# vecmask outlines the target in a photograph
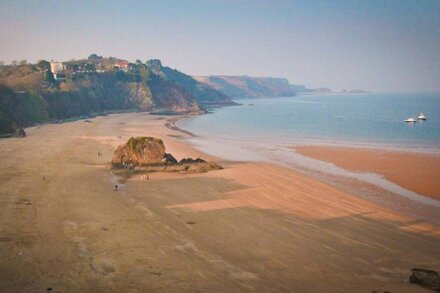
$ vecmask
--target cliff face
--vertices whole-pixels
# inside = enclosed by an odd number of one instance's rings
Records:
[[[184,89],[193,96],[200,105],[205,106],[212,106],[233,105],[231,98],[207,84],[202,83],[198,81],[192,77],[181,72],[177,70],[162,66],[160,60],[154,59],[146,62],[149,69],[155,74],[166,80],[171,81],[175,83]]]
[[[178,114],[196,112],[201,110],[196,97],[177,83],[162,77],[162,75],[151,72],[145,64],[134,64],[130,69],[125,71],[116,69],[102,72],[90,71],[73,74],[65,80],[48,82],[44,78],[45,74],[44,70],[40,69],[35,65],[29,65],[17,66],[0,66],[0,134],[14,132],[17,128],[31,125],[40,122],[92,115],[108,111],[124,111],[133,109],[171,114]]]
[[[0,84],[0,134],[11,133],[23,125],[31,125],[32,123],[46,121],[49,117],[46,102],[38,96],[35,96],[28,93],[20,92],[16,92],[9,87]]]
[[[196,98],[183,88],[177,84],[171,81],[165,80],[157,76],[152,76],[152,77],[149,83],[149,86],[153,96],[153,102],[155,105],[155,110],[160,113],[182,113],[197,112],[201,110],[201,108],[197,102]]]
[[[124,91],[126,91],[127,95],[127,100],[131,101],[141,110],[147,110],[152,109],[154,105],[153,102],[153,97],[150,88],[143,83],[137,82],[129,82],[124,84],[124,83],[119,86],[125,87]]]
[[[289,83],[286,78],[259,77],[239,76],[198,76],[200,77],[193,77],[198,81],[207,85],[233,98],[251,98],[274,97],[294,96],[295,92]]]

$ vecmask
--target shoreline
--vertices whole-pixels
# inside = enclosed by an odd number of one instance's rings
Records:
[[[440,174],[440,156],[435,154],[431,154],[383,149],[359,148],[355,148],[347,146],[343,147],[327,146],[293,146],[292,149],[297,153],[301,155],[322,161],[331,163],[341,168],[358,173],[372,173],[381,175],[386,179],[402,187],[422,195],[436,200],[440,200],[440,183],[436,178],[436,174]]]
[[[37,292],[50,287],[57,291],[97,291],[108,292],[165,290],[174,292],[219,291],[223,292],[266,291],[330,292],[355,291],[425,292],[421,288],[406,282],[411,268],[418,267],[437,269],[440,265],[438,254],[440,247],[440,227],[417,218],[407,216],[290,169],[266,163],[224,161],[199,151],[186,141],[192,136],[166,126],[168,117],[135,112],[94,118],[89,124],[79,121],[62,124],[46,125],[29,130],[26,138],[0,141],[0,158],[4,166],[0,170],[1,189],[0,246],[0,282],[6,292]],[[223,170],[194,174],[151,173],[149,181],[137,176],[130,177],[118,191],[114,191],[115,178],[109,166],[115,148],[133,136],[151,136],[163,139],[167,151],[177,158],[195,157],[222,162]]]
[[[174,117],[167,119],[165,124],[163,125],[168,129],[177,131],[183,134],[189,135],[191,137],[196,137],[198,136],[189,131],[183,129],[177,126],[176,123],[180,121],[194,116],[195,115],[179,115],[181,116]]]
[[[258,152],[246,146],[238,153],[238,148],[222,147],[218,147],[218,140],[214,145],[209,143],[210,139],[195,135],[195,137],[181,138],[194,147],[204,152],[226,160],[248,162],[264,162],[290,169],[331,185],[358,196],[412,217],[421,217],[435,224],[440,224],[440,217],[428,217],[427,214],[434,215],[440,206],[438,197],[426,195],[417,188],[403,184],[398,180],[381,175],[380,170],[357,170],[334,164],[335,168],[327,165],[335,163],[330,157],[325,160],[290,150],[297,148],[307,148],[311,145],[300,144],[288,147],[279,154],[284,147],[273,149],[268,146]],[[440,159],[440,154],[430,149],[412,149],[404,148],[398,149],[388,146],[384,147],[368,145],[360,145],[332,144],[327,143],[317,145],[317,147],[324,148],[366,150],[374,153],[381,152],[404,154],[408,156],[427,156]],[[242,159],[238,159],[246,150],[255,153],[254,157],[247,155]],[[224,152],[231,153],[231,151],[240,154],[233,157],[224,155]],[[182,117],[173,123],[181,121],[189,117]],[[434,187],[436,191],[440,191],[440,184]],[[221,152],[210,152],[214,149],[222,149]],[[273,151],[279,149],[277,153]],[[426,180],[429,184],[431,180]],[[314,159],[313,163],[310,159]]]

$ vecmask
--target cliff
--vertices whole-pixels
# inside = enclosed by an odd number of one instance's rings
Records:
[[[151,71],[165,80],[174,82],[183,88],[196,98],[197,101],[200,105],[205,107],[231,105],[235,104],[227,94],[225,94],[208,84],[202,83],[198,81],[192,77],[172,68],[164,66],[161,64],[160,60],[153,59],[146,62],[146,64]]]
[[[237,76],[199,76],[194,78],[198,81],[209,86],[233,98],[251,98],[274,97],[279,97],[294,96],[295,92],[292,88],[287,79],[283,78],[263,77]]]
[[[235,99],[246,98],[283,97],[295,96],[297,94],[325,94],[332,93],[332,90],[327,88],[308,88],[304,85],[290,84],[286,78],[262,77],[238,76],[197,76],[193,78],[202,83],[208,85],[217,90]]]
[[[19,128],[46,121],[57,121],[77,117],[83,117],[113,111],[126,111],[135,110],[148,111],[156,113],[179,114],[198,112],[202,110],[201,101],[206,100],[218,104],[228,104],[229,98],[214,90],[198,91],[199,99],[186,87],[167,77],[160,72],[155,73],[150,70],[147,65],[140,62],[132,63],[123,70],[112,66],[120,61],[115,58],[102,58],[91,60],[74,60],[63,63],[65,67],[62,79],[56,80],[50,70],[49,62],[41,61],[37,64],[29,64],[0,66],[0,134],[12,133]],[[179,73],[181,77],[186,75]]]

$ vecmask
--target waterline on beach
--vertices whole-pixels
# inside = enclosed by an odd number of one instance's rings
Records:
[[[381,175],[373,173],[369,173],[355,172],[338,167],[334,164],[310,158],[296,153],[288,145],[271,145],[259,143],[255,141],[247,141],[247,144],[240,140],[240,144],[234,143],[234,140],[230,140],[200,137],[188,139],[188,141],[194,146],[200,150],[214,156],[233,161],[257,161],[270,163],[297,170],[305,169],[330,175],[356,179],[379,187],[392,193],[399,195],[416,202],[438,208],[440,208],[440,201],[425,196],[404,188],[386,179]]]

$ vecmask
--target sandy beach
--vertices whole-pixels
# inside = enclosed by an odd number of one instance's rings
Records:
[[[414,192],[440,200],[440,181],[438,177],[440,173],[440,155],[410,152],[406,152],[374,149],[325,146],[295,146],[294,149],[299,154],[323,161],[332,163],[339,167],[357,172],[368,172],[383,175],[386,179]]]
[[[147,115],[142,112],[98,117],[89,122],[79,121],[62,124],[51,124],[27,129],[27,137],[0,140],[0,265],[0,292],[46,292],[49,287],[55,292],[367,292],[430,292],[407,281],[411,268],[417,267],[440,270],[440,228],[419,219],[408,217],[292,170],[264,163],[226,162],[200,152],[181,139],[191,135],[165,126],[168,117]],[[171,174],[151,173],[148,182],[136,176],[123,181],[113,174],[109,164],[116,147],[132,136],[152,136],[164,139],[167,150],[177,158],[194,157],[218,161],[225,169],[201,174]],[[438,196],[439,185],[426,178],[417,185],[429,196]],[[399,162],[398,157],[387,156],[392,164]],[[353,166],[365,170],[363,164],[353,162]],[[438,162],[424,161],[438,169]],[[117,193],[112,189],[115,183],[121,185]]]

